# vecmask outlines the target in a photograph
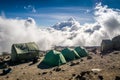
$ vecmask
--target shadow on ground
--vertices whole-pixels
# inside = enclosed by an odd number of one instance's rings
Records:
[[[2,72],[1,74],[0,72],[0,76],[3,76],[11,72],[13,70],[10,68],[5,68],[7,69],[3,69]]]
[[[53,67],[54,66],[49,66],[42,62],[36,66],[41,69],[48,69]]]
[[[13,62],[10,60],[8,61],[4,61],[0,63],[0,69],[3,69],[6,63],[8,66],[14,66],[26,63],[31,62],[33,60],[25,61],[17,61]],[[34,65],[32,63],[29,65]]]

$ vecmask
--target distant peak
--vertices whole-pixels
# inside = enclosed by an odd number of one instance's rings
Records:
[[[71,17],[67,20],[70,21],[77,21],[72,17]]]

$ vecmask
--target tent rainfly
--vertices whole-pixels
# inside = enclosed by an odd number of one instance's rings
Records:
[[[61,53],[62,52],[54,51],[56,50],[51,50],[47,53],[46,54],[42,62],[50,66],[58,66],[66,63],[66,61],[64,57]]]
[[[66,48],[61,51],[61,52],[65,58],[67,60],[65,61],[70,61],[75,59],[80,58],[80,57],[76,51],[69,48]]]
[[[35,42],[28,42],[30,43],[25,43],[13,44],[11,50],[11,60],[14,61],[26,60],[38,58],[39,56],[39,49],[37,45],[36,46]]]
[[[87,50],[79,46],[74,49],[77,53],[78,53],[80,57],[86,57],[88,54]]]

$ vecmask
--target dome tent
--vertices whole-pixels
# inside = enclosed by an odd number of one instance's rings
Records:
[[[14,61],[26,60],[27,58],[27,60],[30,59],[38,58],[39,56],[39,49],[37,45],[36,46],[35,42],[28,42],[30,43],[25,43],[13,44],[11,48],[11,60]]]
[[[86,49],[83,48],[79,46],[74,49],[77,53],[78,53],[80,57],[84,57],[88,55],[88,51],[87,53]]]
[[[61,51],[61,52],[65,58],[67,60],[65,61],[70,61],[75,59],[80,58],[80,57],[76,51],[69,48],[66,48]]]
[[[47,53],[46,54],[42,62],[50,66],[58,66],[66,63],[66,61],[64,57],[61,53],[62,52],[54,51],[56,50],[51,50]]]

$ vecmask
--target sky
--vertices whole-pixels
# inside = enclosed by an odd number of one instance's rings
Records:
[[[112,40],[113,37],[120,35],[120,4],[119,6],[120,0],[0,0],[0,54],[5,51],[10,52],[12,44],[21,43],[34,42],[38,45],[40,50],[49,50],[55,47],[56,46],[100,46],[103,39],[108,39]]]
[[[6,17],[6,18],[10,18],[25,19],[29,17],[34,18],[35,22],[36,20],[37,25],[42,26],[49,26],[47,27],[54,25],[55,23],[69,19],[71,17],[73,17],[81,23],[79,24],[90,23],[94,22],[94,17],[93,11],[94,13],[94,7],[95,7],[97,3],[101,2],[103,6],[104,5],[108,5],[108,7],[118,9],[120,9],[119,2],[120,4],[120,0],[0,0],[0,15]]]

